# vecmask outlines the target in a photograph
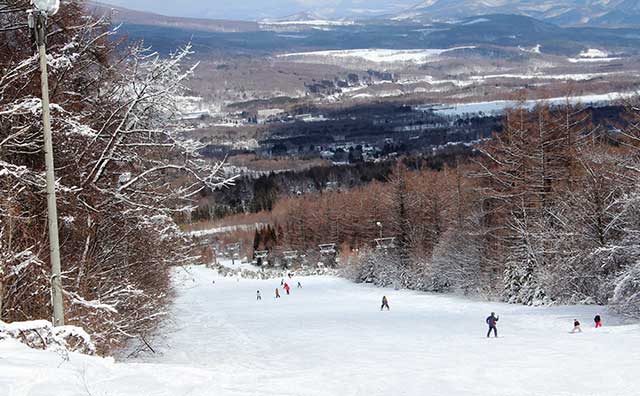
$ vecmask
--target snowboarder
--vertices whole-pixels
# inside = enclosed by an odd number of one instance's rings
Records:
[[[596,314],[595,318],[594,316],[595,327],[598,328],[602,327],[602,322],[600,314]]]
[[[488,323],[489,329],[487,333],[487,339],[488,337],[489,339],[492,329],[494,333],[494,337],[498,338],[497,337],[497,322],[499,319],[498,315],[497,317],[494,312],[491,312],[491,314],[486,320],[487,325]]]
[[[284,284],[284,288],[288,296],[290,293],[290,285],[289,287],[288,283],[285,282]]]
[[[571,332],[572,333],[578,332],[582,332],[581,327],[581,326],[580,322],[576,319],[574,319],[574,326]]]
[[[298,281],[297,283],[297,287],[300,288],[302,288],[301,282]]]
[[[383,296],[382,300],[382,304],[380,309],[381,311],[386,307],[387,310],[390,310],[389,303],[388,305],[388,300],[386,296]]]
[[[275,297],[276,299],[281,297],[280,296],[279,290],[277,287],[275,290]]]
[[[259,290],[257,290],[257,300],[261,300],[262,298]]]

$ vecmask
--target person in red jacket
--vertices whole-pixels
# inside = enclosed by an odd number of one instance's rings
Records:
[[[288,296],[290,293],[290,285],[289,287],[288,283],[285,282],[284,284],[284,288]]]
[[[602,327],[602,320],[600,314],[596,314],[595,318],[594,316],[595,327],[598,328]]]

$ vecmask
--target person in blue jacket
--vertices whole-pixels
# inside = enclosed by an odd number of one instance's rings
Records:
[[[489,339],[492,329],[494,333],[494,337],[498,338],[497,337],[497,322],[499,319],[498,315],[497,317],[493,311],[490,316],[486,318],[486,323],[488,324],[489,328],[488,332],[487,333],[487,339],[488,337]]]

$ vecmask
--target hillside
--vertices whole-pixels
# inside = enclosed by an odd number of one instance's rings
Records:
[[[111,15],[114,23],[121,23],[125,25],[138,25],[179,29],[185,30],[209,32],[223,32],[228,33],[249,32],[259,30],[259,25],[255,22],[245,21],[219,20],[175,17],[156,14],[148,12],[138,11],[97,2],[89,2],[87,5],[88,10],[99,15]]]

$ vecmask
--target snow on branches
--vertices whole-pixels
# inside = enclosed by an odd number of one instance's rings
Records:
[[[163,306],[170,294],[168,266],[192,262],[198,258],[191,251],[191,243],[178,229],[173,218],[194,206],[203,191],[221,188],[234,181],[222,174],[222,164],[207,161],[198,154],[201,145],[183,137],[176,125],[179,115],[177,101],[185,92],[185,81],[194,73],[195,65],[189,65],[190,44],[165,58],[138,43],[123,51],[114,38],[114,31],[107,19],[87,15],[82,1],[64,2],[61,11],[49,20],[48,60],[58,210],[61,218],[70,220],[60,222],[61,247],[67,319],[88,329],[94,336],[100,352],[152,328],[164,311]],[[20,0],[0,0],[0,7],[8,3],[11,15],[0,15],[0,109],[0,320],[17,320],[50,317],[50,279],[46,221],[46,201],[38,60],[28,29],[2,30],[10,21],[21,18],[29,4]]]
[[[88,333],[79,327],[73,326],[53,326],[51,322],[44,320],[34,320],[32,321],[5,323],[0,320],[0,339],[7,338],[13,338],[18,340],[32,348],[53,350],[64,353],[69,352],[78,352],[88,354],[92,354],[96,352],[96,348],[91,339]]]

